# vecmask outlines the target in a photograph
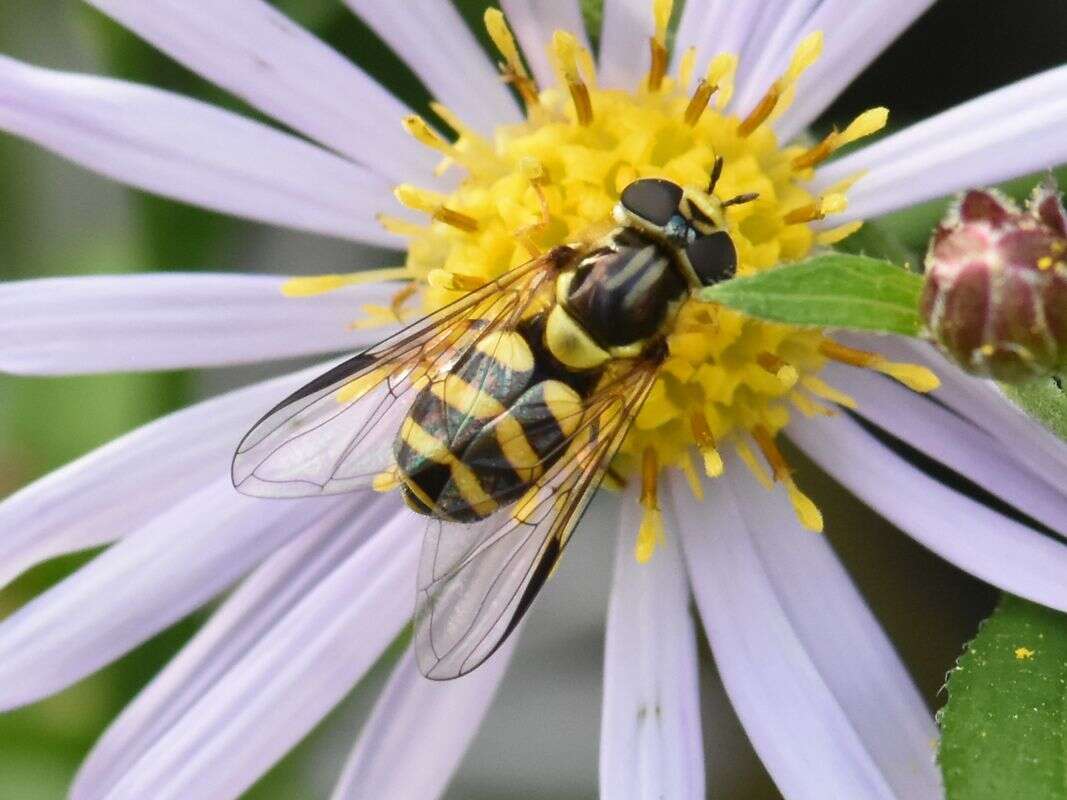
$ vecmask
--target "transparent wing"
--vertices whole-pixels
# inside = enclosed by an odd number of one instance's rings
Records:
[[[431,518],[425,535],[419,568],[415,623],[415,647],[420,669],[427,678],[445,680],[468,673],[489,657],[514,629],[553,570],[567,542],[655,380],[660,362],[653,360],[630,364],[597,390],[583,409],[582,422],[566,442],[564,453],[520,500],[475,524],[458,524]]]
[[[366,488],[393,464],[393,440],[416,389],[443,374],[487,333],[515,326],[538,293],[549,288],[555,272],[577,255],[573,248],[558,247],[411,325],[323,374],[279,403],[248,432],[238,447],[232,463],[233,484],[242,494],[265,497],[295,497],[341,493]]]

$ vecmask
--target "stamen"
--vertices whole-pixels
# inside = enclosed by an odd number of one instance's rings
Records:
[[[853,397],[837,389],[814,375],[807,375],[801,380],[802,385],[809,391],[815,395],[823,399],[837,404],[850,409],[856,409],[858,405]]]
[[[740,137],[746,138],[758,128],[771,114],[778,102],[781,92],[777,80],[768,89],[756,106],[740,124],[737,132]]]
[[[685,49],[679,59],[678,76],[678,86],[684,87],[689,85],[694,70],[696,59],[696,50],[695,46],[690,46]]]
[[[593,120],[592,102],[587,85],[583,82],[578,69],[576,59],[580,46],[574,36],[566,32],[557,30],[552,38],[552,51],[557,68],[567,84],[573,103],[578,124],[584,127],[589,126]]]
[[[386,230],[398,236],[406,238],[414,238],[425,234],[425,227],[406,219],[383,213],[378,213],[375,217],[376,221]]]
[[[443,269],[434,269],[427,276],[427,283],[434,288],[457,292],[469,292],[482,287],[486,282],[480,277],[453,272]]]
[[[691,430],[696,444],[703,457],[705,472],[708,476],[713,478],[721,476],[724,470],[724,465],[720,454],[717,449],[715,440],[704,414],[696,411],[691,418]]]
[[[286,281],[281,288],[282,294],[287,297],[307,297],[328,293],[347,286],[413,278],[411,272],[407,267],[391,267],[364,271],[356,273],[293,277]]]
[[[828,214],[839,213],[847,209],[847,198],[842,194],[828,194],[810,203],[788,212],[783,217],[783,222],[787,225],[805,223],[824,219]]]
[[[543,188],[549,184],[548,174],[543,165],[538,159],[527,156],[521,159],[519,164],[520,170],[530,183],[539,201],[539,220],[518,230],[514,234],[527,250],[532,258],[537,258],[541,253],[541,249],[531,237],[547,228],[550,222],[550,207]]]
[[[774,487],[774,481],[763,465],[758,461],[747,442],[740,440],[735,443],[736,451],[743,462],[757,480],[766,490],[771,491]]]
[[[650,45],[651,61],[649,72],[647,78],[647,87],[650,92],[657,92],[661,87],[663,79],[666,75],[668,55],[666,47],[666,33],[673,6],[673,0],[653,0],[653,12],[655,23],[655,33],[649,40]]]
[[[454,148],[435,131],[429,125],[422,117],[413,114],[405,117],[402,122],[405,131],[420,143],[427,147],[451,158],[454,154]]]
[[[517,46],[504,14],[497,8],[488,8],[483,18],[488,33],[497,49],[505,59],[505,63],[499,66],[506,81],[512,83],[520,95],[527,110],[527,116],[535,108],[539,106],[538,86],[528,73],[523,63]]]
[[[700,477],[697,472],[694,466],[690,452],[687,450],[683,452],[682,460],[679,466],[695,499],[701,502],[704,498],[704,492]]]
[[[844,346],[832,340],[826,339],[820,344],[819,349],[824,356],[833,360],[853,366],[866,368],[886,374],[916,392],[925,393],[937,389],[940,384],[938,377],[929,369],[919,365],[889,361],[881,355]]]
[[[809,418],[819,416],[831,417],[835,415],[834,410],[819,403],[802,393],[795,392],[790,395],[790,402],[805,416]]]
[[[471,233],[478,231],[478,221],[469,215],[448,208],[444,203],[444,196],[409,184],[401,184],[395,188],[394,195],[401,204],[414,210],[429,214],[434,219],[466,232]]]
[[[886,125],[888,118],[888,109],[881,107],[867,110],[855,118],[843,132],[838,132],[835,127],[821,142],[794,159],[792,165],[794,169],[799,170],[811,168],[819,164],[840,148],[859,139],[879,131]]]
[[[815,62],[821,54],[823,39],[821,31],[815,31],[807,36],[798,46],[786,72],[771,84],[764,95],[754,108],[738,127],[738,135],[745,139],[768,119],[777,108],[780,112],[791,104],[795,81]]]
[[[778,356],[769,352],[762,352],[757,357],[757,363],[766,371],[774,375],[782,384],[786,389],[790,389],[797,383],[798,375],[796,368],[786,362]]]
[[[707,107],[712,95],[719,93],[718,105],[721,109],[728,100],[732,90],[732,77],[737,65],[737,58],[731,54],[719,54],[711,62],[704,78],[700,80],[686,109],[684,116],[685,123],[691,127],[696,125]]]
[[[390,305],[390,310],[398,323],[404,323],[403,310],[403,306],[406,301],[417,294],[418,290],[418,282],[412,281],[396,293],[392,299]]]
[[[651,558],[657,545],[663,540],[664,535],[661,510],[658,505],[658,483],[659,467],[655,448],[648,447],[643,451],[642,466],[642,490],[640,500],[643,510],[643,514],[635,546],[635,559],[640,563],[647,563]]]
[[[790,500],[798,519],[805,528],[814,532],[821,532],[823,528],[822,514],[812,500],[799,489],[793,479],[790,467],[767,429],[762,426],[756,426],[751,432],[772,470],[776,480],[785,485]]]

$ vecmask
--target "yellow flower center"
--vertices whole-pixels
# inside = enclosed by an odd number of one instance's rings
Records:
[[[443,195],[405,184],[396,188],[399,202],[430,217],[424,225],[382,216],[383,225],[408,239],[406,273],[420,288],[424,313],[435,310],[557,245],[587,239],[592,231],[607,231],[622,189],[637,178],[658,177],[703,192],[717,157],[725,161],[713,191],[721,199],[756,194],[756,200],[727,206],[725,218],[739,257],[738,274],[747,275],[807,256],[816,246],[832,244],[858,229],[860,222],[817,233],[810,224],[844,208],[849,181],[816,197],[806,186],[819,163],[841,146],[882,128],[887,110],[874,108],[812,146],[780,145],[769,123],[790,105],[798,76],[819,57],[823,38],[816,32],[801,42],[789,66],[745,117],[726,114],[737,57],[723,53],[711,61],[692,94],[685,93],[695,64],[692,51],[684,54],[677,77],[666,76],[665,31],[672,3],[655,0],[650,73],[633,91],[598,87],[592,56],[567,32],[556,32],[549,50],[559,79],[557,87],[539,88],[527,72],[501,11],[486,12],[486,25],[503,58],[502,72],[523,100],[528,114],[522,123],[498,126],[491,140],[476,134],[440,104],[433,110],[455,133],[448,142],[418,116],[404,120],[406,131],[443,156],[439,170],[460,169],[463,176],[455,189]],[[774,441],[794,409],[805,415],[833,413],[821,400],[850,405],[851,400],[816,377],[828,358],[889,372],[916,388],[932,388],[932,377],[917,368],[890,364],[877,356],[841,347],[818,331],[758,321],[723,307],[690,300],[682,309],[667,339],[668,357],[613,466],[613,472],[643,474],[645,515],[636,550],[640,560],[650,556],[660,532],[655,483],[660,469],[683,469],[697,495],[701,488],[690,453],[699,452],[705,473],[716,477],[724,469],[718,447],[732,445],[761,482],[784,484],[804,525],[821,530],[822,518],[814,504],[798,490]],[[398,311],[396,304],[371,316],[378,321]]]

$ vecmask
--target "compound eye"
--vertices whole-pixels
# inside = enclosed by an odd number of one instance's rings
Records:
[[[707,236],[701,237],[686,247],[685,252],[692,267],[704,287],[732,278],[735,274],[737,267],[737,252],[730,236],[724,231],[718,231]]]
[[[683,193],[681,187],[669,181],[661,179],[641,179],[631,183],[623,190],[620,200],[624,208],[632,214],[654,225],[665,226],[678,209]]]

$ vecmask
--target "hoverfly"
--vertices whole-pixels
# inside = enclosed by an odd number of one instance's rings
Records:
[[[734,276],[737,252],[724,224],[724,207],[754,199],[746,194],[721,203],[712,194],[723,164],[718,159],[706,192],[695,193],[663,179],[638,179],[624,188],[614,212],[616,227],[598,240],[558,246],[338,365],[282,401],[253,427],[236,450],[232,470],[234,484],[243,494],[277,497],[324,495],[396,485],[410,509],[428,517],[417,580],[415,647],[420,670],[430,679],[450,679],[467,673],[486,660],[516,627],[550,573],[644,401],[667,354],[666,337],[681,306],[693,291]]]

